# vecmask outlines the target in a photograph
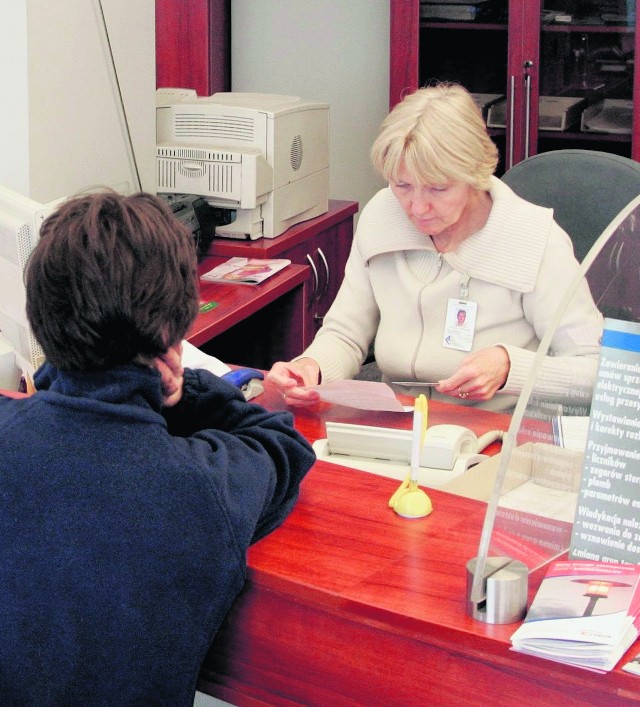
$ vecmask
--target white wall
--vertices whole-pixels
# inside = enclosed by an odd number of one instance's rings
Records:
[[[0,82],[3,92],[3,109],[0,113],[0,183],[39,201],[47,201],[92,187],[108,185],[123,191],[137,189],[137,180],[128,148],[126,127],[119,104],[118,90],[111,67],[108,47],[103,38],[98,2],[94,0],[0,0]],[[155,190],[155,0],[102,0],[144,189]]]
[[[15,187],[28,184],[28,165],[22,156],[28,152],[28,120],[24,118],[28,113],[27,45],[21,38],[26,36],[27,20],[25,3],[12,0],[0,0],[0,83],[3,93],[2,108],[0,112],[0,184]]]
[[[361,207],[384,184],[369,164],[369,149],[388,110],[389,92],[389,0],[231,0],[231,68],[232,90],[298,95],[308,99],[326,102],[330,104],[330,198],[357,200]]]

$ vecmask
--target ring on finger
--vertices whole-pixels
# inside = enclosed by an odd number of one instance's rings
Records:
[[[468,393],[463,391],[459,391],[458,396],[459,398],[463,399],[467,398],[468,394]]]

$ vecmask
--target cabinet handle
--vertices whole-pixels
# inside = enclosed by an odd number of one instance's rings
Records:
[[[514,117],[515,95],[515,76],[511,74],[510,81],[510,92],[509,123],[509,147],[508,168],[513,167],[514,161]]]
[[[530,123],[531,115],[530,117],[531,105],[531,76],[528,70],[533,67],[533,63],[530,59],[524,62],[525,76],[524,80],[525,86],[525,101],[526,105],[525,110],[525,159],[529,157],[530,149]]]
[[[314,262],[311,256],[307,253],[306,258],[312,270],[314,281],[313,291],[310,297],[309,302],[310,306],[316,299],[318,294],[319,286],[319,281],[318,272]]]
[[[321,293],[318,297],[318,300],[322,299],[325,295],[328,290],[329,286],[330,278],[330,272],[328,262],[321,248],[318,248],[317,251],[319,257],[323,264],[325,271],[326,276],[325,281],[324,287]]]

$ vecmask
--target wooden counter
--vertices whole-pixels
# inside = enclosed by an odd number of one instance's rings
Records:
[[[475,621],[465,614],[465,562],[476,555],[485,508],[480,502],[431,490],[434,512],[425,519],[408,520],[398,517],[386,504],[399,482],[318,461],[303,483],[298,504],[281,528],[250,548],[248,582],[217,637],[203,668],[199,689],[235,704],[378,705],[485,705],[489,703],[529,705],[619,705],[640,701],[640,680],[619,670],[603,675],[511,652],[509,638],[517,625],[494,626]],[[363,413],[325,404],[316,412],[305,410],[296,413],[296,427],[311,440],[324,436],[325,419],[410,428],[410,416],[392,413]],[[455,422],[469,427],[479,434],[509,423],[505,416],[432,402],[429,423]],[[283,409],[283,402],[267,387],[267,393],[257,400],[270,409]],[[532,579],[531,594],[536,590],[540,577]]]

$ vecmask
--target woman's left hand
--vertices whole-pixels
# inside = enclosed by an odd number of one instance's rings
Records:
[[[455,373],[448,378],[440,381],[436,388],[438,392],[458,398],[472,400],[489,400],[505,384],[510,368],[510,361],[507,351],[501,346],[492,346],[472,353],[464,358]]]

